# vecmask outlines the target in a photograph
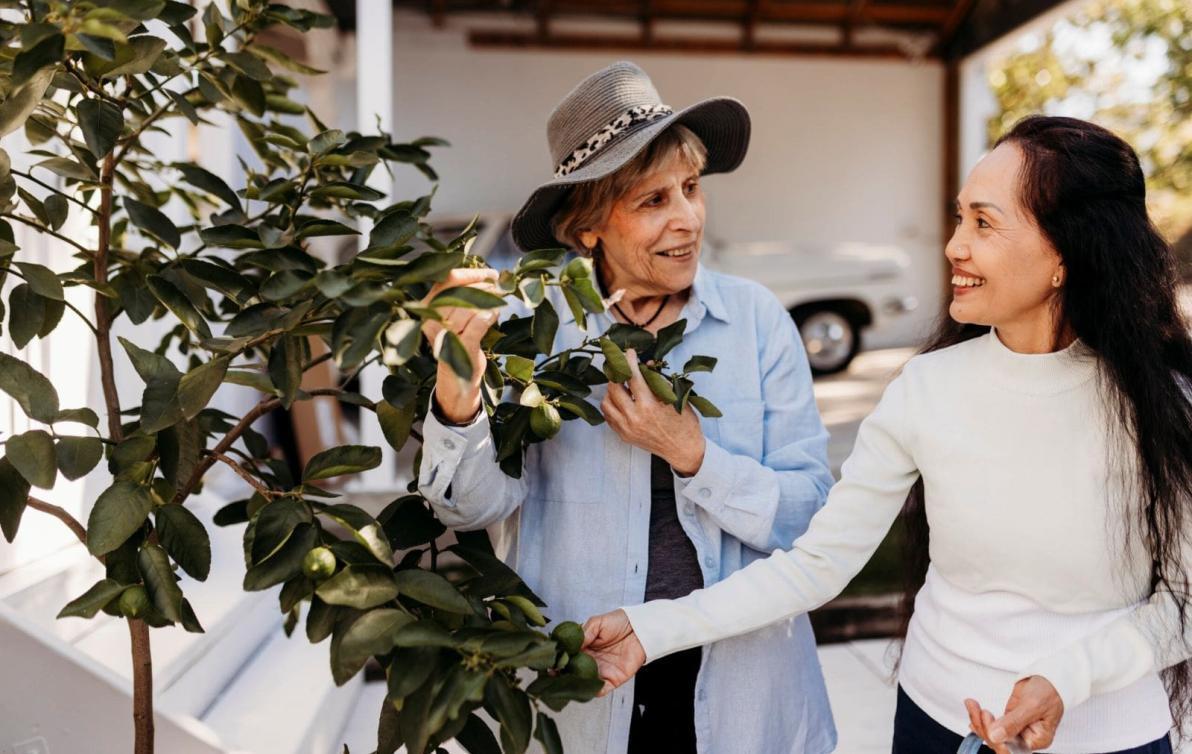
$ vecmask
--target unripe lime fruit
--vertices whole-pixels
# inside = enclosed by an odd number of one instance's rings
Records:
[[[549,403],[542,403],[533,409],[530,419],[530,425],[535,434],[544,439],[550,439],[557,434],[561,426],[561,418],[557,409]]]
[[[150,606],[150,600],[144,585],[135,585],[124,590],[117,601],[121,614],[129,618],[139,618]]]
[[[587,654],[582,652],[572,656],[565,671],[571,674],[582,678],[595,679],[599,677],[599,673],[598,666],[594,658]]]
[[[302,561],[302,568],[305,575],[312,580],[319,580],[326,579],[334,573],[336,566],[336,558],[330,549],[321,546],[313,548],[307,552]]]
[[[576,655],[581,651],[584,639],[584,631],[580,625],[571,621],[566,621],[556,626],[550,635],[568,655]]]

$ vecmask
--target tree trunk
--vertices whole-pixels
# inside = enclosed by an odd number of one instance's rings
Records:
[[[153,684],[149,629],[148,625],[138,619],[128,619],[131,640],[133,679],[133,715],[135,736],[134,754],[153,754],[154,750],[155,725],[153,703]]]

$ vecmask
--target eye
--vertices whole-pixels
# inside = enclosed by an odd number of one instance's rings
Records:
[[[953,214],[953,218],[957,225],[962,223],[962,214],[958,211]]]
[[[653,194],[645,203],[646,206],[656,206],[660,204],[662,200],[661,194]]]
[[[688,194],[693,194],[699,189],[699,185],[698,181],[692,181],[686,186],[686,190]]]
[[[978,228],[984,229],[988,229],[992,227],[985,218],[979,217],[977,221]]]

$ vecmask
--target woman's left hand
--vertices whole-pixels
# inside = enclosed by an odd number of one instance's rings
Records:
[[[632,376],[625,385],[610,383],[601,408],[607,423],[620,438],[630,444],[643,449],[666,460],[677,473],[686,476],[694,475],[702,465],[705,448],[705,440],[701,430],[698,417],[689,404],[680,415],[673,407],[658,400],[642,377],[635,350],[626,351]]]
[[[971,728],[979,735],[999,754],[1012,754],[1012,750],[1005,743],[1018,737],[1032,752],[1051,746],[1064,712],[1064,704],[1054,686],[1043,676],[1031,676],[1017,682],[1007,702],[1003,716],[995,719],[991,712],[984,710],[974,699],[966,699],[965,704],[970,716]]]

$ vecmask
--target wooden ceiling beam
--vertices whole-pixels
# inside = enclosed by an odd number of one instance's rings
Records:
[[[941,25],[936,42],[932,51],[932,55],[941,55],[946,47],[951,43],[959,28],[971,11],[975,4],[975,0],[956,0],[948,16]]]
[[[849,49],[837,44],[799,42],[755,41],[752,49],[745,51],[738,39],[679,37],[655,38],[647,45],[639,36],[571,34],[558,33],[541,37],[535,33],[475,30],[469,33],[470,44],[479,48],[502,48],[636,52],[649,51],[662,51],[692,54],[740,54],[744,52],[762,55],[797,57],[834,57],[907,60],[908,55],[895,45],[855,46]]]
[[[651,16],[656,20],[738,21],[751,15],[751,2],[747,0],[652,0]],[[756,23],[817,24],[841,25],[854,14],[851,4],[812,2],[767,2],[760,5],[755,15]],[[883,4],[862,4],[862,18],[869,23],[892,25],[941,26],[951,18],[952,8],[944,5]],[[556,0],[554,14],[638,18],[641,13],[640,0],[611,0],[596,5],[578,0]]]

